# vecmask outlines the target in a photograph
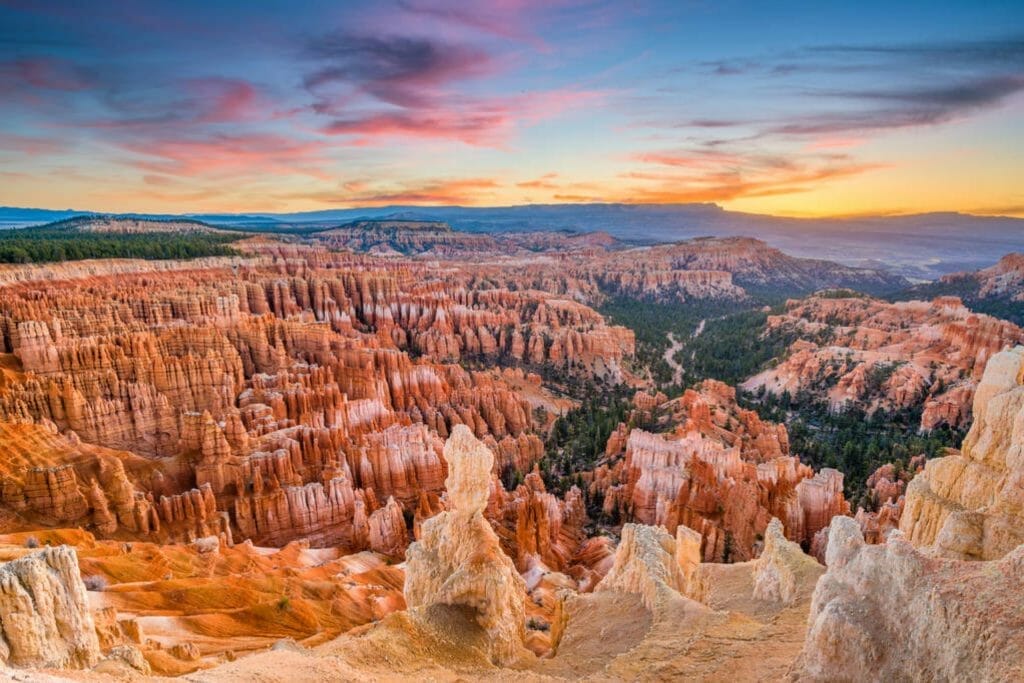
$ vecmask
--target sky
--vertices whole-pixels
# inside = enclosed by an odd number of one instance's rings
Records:
[[[400,204],[496,206],[535,203],[616,202],[649,203],[713,202],[732,210],[790,216],[843,216],[947,211],[1024,217],[1024,2],[794,2],[575,0],[407,0],[353,3],[335,1],[96,1],[0,0],[0,205],[122,212],[270,212]]]

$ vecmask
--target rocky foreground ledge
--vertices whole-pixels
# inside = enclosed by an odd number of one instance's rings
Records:
[[[1013,533],[1024,525],[1024,347],[995,355],[979,385],[974,407],[975,421],[962,452],[932,462],[910,487],[902,528],[880,545],[866,545],[856,520],[836,516],[827,532],[826,569],[785,538],[782,523],[775,519],[767,529],[760,557],[737,564],[701,563],[700,536],[682,525],[674,538],[661,527],[626,524],[611,568],[592,592],[558,591],[557,617],[550,626],[550,652],[539,658],[527,646],[525,583],[483,515],[490,493],[491,451],[464,427],[456,427],[445,445],[447,509],[423,523],[421,538],[406,551],[405,592],[407,608],[313,649],[287,645],[187,676],[189,681],[283,680],[610,680],[970,680],[1024,680],[1024,546],[1009,548]],[[0,658],[9,666],[55,671],[56,667],[98,668],[60,674],[93,680],[103,678],[104,662],[130,653],[101,653],[72,548],[49,549],[0,566]],[[145,673],[123,667],[119,675],[145,677]]]

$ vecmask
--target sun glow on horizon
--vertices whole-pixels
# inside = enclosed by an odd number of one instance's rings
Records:
[[[542,3],[531,0],[472,8],[443,0],[339,8],[332,2],[312,2],[296,13],[287,2],[221,3],[213,10],[191,0],[177,4],[141,3],[132,14],[67,2],[0,7],[4,28],[22,39],[0,43],[4,100],[0,107],[0,204],[117,212],[279,212],[395,205],[496,206],[557,203],[716,203],[729,210],[793,217],[880,215],[944,211],[1024,217],[1024,38],[1004,31],[1024,19],[1019,3],[915,5],[828,6],[812,17],[796,4],[690,7],[664,1],[635,6],[599,1]]]

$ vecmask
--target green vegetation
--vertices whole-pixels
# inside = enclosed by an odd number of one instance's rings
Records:
[[[610,391],[599,391],[596,386],[590,385],[579,395],[585,397],[578,407],[557,418],[548,437],[545,456],[541,463],[541,470],[548,488],[563,492],[578,482],[578,472],[592,469],[599,459],[603,456],[608,439],[618,424],[627,420],[631,407],[626,387],[618,387]]]
[[[598,309],[614,323],[628,327],[636,333],[636,370],[642,373],[646,368],[658,387],[670,395],[678,394],[684,387],[695,385],[706,379],[716,379],[733,385],[738,384],[781,356],[797,337],[797,333],[786,328],[765,332],[767,316],[778,309],[770,309],[762,302],[701,301],[672,303],[660,303],[613,297]],[[669,332],[683,347],[674,357],[683,368],[682,386],[672,386],[673,370],[663,357],[670,344],[668,338]],[[695,336],[702,320],[705,324],[700,333]]]
[[[612,297],[597,309],[614,324],[625,326],[633,330],[636,336],[635,370],[641,374],[647,369],[657,386],[669,393],[678,393],[683,387],[672,387],[673,370],[663,357],[670,346],[669,333],[678,341],[683,343],[683,349],[677,356],[677,360],[688,355],[687,351],[702,320],[706,321],[706,327],[714,324],[716,318],[749,311],[751,307],[757,305],[751,302],[714,301],[704,300],[668,303],[640,300],[623,297]],[[688,362],[682,362],[684,369],[684,383],[692,383],[699,379],[690,376],[691,369]]]
[[[550,625],[548,622],[532,617],[527,621],[527,628],[531,630],[538,631],[542,631],[546,632],[550,630]]]
[[[831,289],[819,291],[815,294],[818,298],[827,299],[836,299],[859,298],[866,299],[870,296],[850,289],[842,288],[838,289]]]
[[[926,433],[918,433],[921,415],[920,408],[893,412],[879,410],[869,415],[860,407],[851,407],[841,412],[832,412],[827,404],[807,395],[792,397],[787,392],[779,396],[768,394],[754,400],[748,394],[743,402],[755,409],[766,419],[787,424],[792,452],[800,455],[802,460],[816,469],[831,467],[844,473],[845,495],[855,508],[858,504],[870,510],[874,504],[865,490],[866,479],[880,466],[892,462],[898,469],[906,468],[911,457],[922,454],[929,458],[941,455],[945,448],[958,448],[964,435],[961,431],[945,428]]]
[[[1024,303],[1014,300],[1008,297],[991,298],[968,300],[964,303],[973,311],[1009,321],[1019,326],[1024,326]]]
[[[580,487],[590,518],[605,523],[616,524],[618,520],[605,518],[602,512],[603,498],[600,494],[591,497],[580,472],[593,470],[604,455],[606,444],[612,433],[620,422],[627,422],[632,408],[629,397],[631,393],[624,385],[603,391],[592,385],[585,388],[579,395],[586,397],[578,407],[557,418],[546,443],[545,455],[538,465],[547,490],[563,496],[573,485]],[[513,483],[518,483],[522,476],[512,472]]]
[[[681,354],[687,381],[692,384],[708,379],[716,379],[735,386],[758,372],[771,362],[782,356],[797,336],[795,331],[786,329],[774,329],[765,333],[768,312],[763,310],[749,310],[707,321],[702,334],[687,341]]]
[[[683,386],[692,386],[710,377],[734,386],[781,359],[799,334],[794,328],[780,327],[766,332],[767,316],[772,312],[760,303],[697,302],[669,304],[614,298],[599,309],[615,323],[630,327],[637,333],[637,371],[648,367],[657,385],[672,397],[684,388],[672,385],[672,370],[664,360],[668,331],[684,344],[676,357],[684,369]],[[946,428],[926,434],[919,433],[920,408],[892,413],[877,411],[869,416],[862,407],[851,407],[837,414],[811,393],[775,396],[761,392],[758,396],[740,395],[741,404],[758,411],[766,419],[787,424],[792,450],[814,468],[831,467],[844,473],[845,494],[855,507],[858,503],[869,509],[873,503],[865,493],[866,478],[887,461],[905,468],[910,458],[921,453],[932,458],[948,447],[958,447],[964,433]],[[592,466],[599,446],[587,440],[594,434],[580,429],[579,424],[600,423],[611,407],[592,397],[579,409],[562,418],[569,433],[553,434],[553,442],[563,449],[548,467],[552,469],[551,484],[558,488],[569,473]],[[877,393],[900,364],[885,363],[872,366],[866,378],[869,394]],[[828,344],[833,331],[827,327],[812,338],[817,344]],[[833,290],[823,295],[839,297],[862,296],[847,290]],[[588,501],[588,509],[599,511],[601,501]],[[706,322],[700,334],[693,336],[702,319]]]
[[[78,232],[59,223],[44,226],[0,231],[0,263],[33,263],[58,262],[97,258],[186,259],[201,257],[233,255],[237,253],[227,245],[245,237],[244,233],[231,234],[159,232],[122,234]]]

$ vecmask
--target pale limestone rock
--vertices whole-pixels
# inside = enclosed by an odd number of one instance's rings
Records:
[[[818,583],[813,596],[805,646],[790,675],[797,680],[830,681],[943,681],[966,680],[988,681],[1021,680],[1024,675],[1024,545],[998,561],[970,562],[929,557],[914,548],[896,531],[884,545],[866,545],[855,520],[841,516],[833,519],[828,547],[828,570]]]
[[[143,654],[137,647],[130,645],[120,645],[113,648],[106,657],[106,661],[115,662],[121,662],[133,669],[143,674],[149,675],[151,672],[150,666]]]
[[[786,539],[782,523],[774,517],[766,529],[764,548],[760,557],[754,561],[753,576],[753,596],[758,599],[790,604],[797,598],[801,577],[819,571],[820,565],[812,558],[804,553],[798,544]]]
[[[1024,541],[1024,346],[994,354],[986,367],[974,399],[974,421],[960,452],[928,461],[923,473],[915,477],[908,486],[900,528],[916,546],[932,546],[935,553],[949,558],[990,560],[1001,558]]]
[[[81,579],[75,550],[67,545],[46,549],[0,565],[0,660],[16,667],[85,668],[95,665],[100,656],[100,647],[88,601],[86,588]]]
[[[673,601],[679,600],[688,588],[688,580],[677,558],[677,542],[664,528],[637,524],[625,524],[623,528],[620,542],[616,550],[613,567],[596,587],[595,591],[614,591],[639,595],[647,608],[656,614]],[[691,564],[692,558],[687,557],[687,563]]]
[[[464,425],[456,425],[443,449],[449,472],[447,482],[449,509],[422,523],[420,540],[409,546],[406,555],[405,599],[410,609],[422,608],[419,613],[426,615],[432,605],[466,606],[475,611],[477,623],[487,632],[490,659],[497,664],[507,664],[524,653],[526,585],[511,560],[501,549],[497,535],[483,515],[489,496],[493,454]]]
[[[376,552],[392,557],[402,557],[408,544],[408,534],[401,503],[397,502],[393,497],[389,497],[385,506],[374,511],[368,518],[370,548]]]
[[[684,594],[694,598],[701,561],[701,551],[702,537],[700,533],[683,525],[679,525],[676,530],[675,545],[675,559],[682,573],[684,581]]]
[[[198,538],[193,542],[193,546],[199,554],[207,554],[220,552],[220,540],[218,536],[205,536],[207,537]]]

